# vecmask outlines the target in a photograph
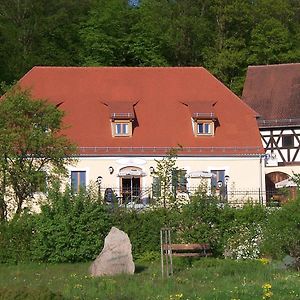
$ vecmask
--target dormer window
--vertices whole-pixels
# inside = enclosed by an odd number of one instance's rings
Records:
[[[132,122],[129,120],[117,120],[119,121],[114,121],[112,122],[112,126],[113,136],[131,136],[132,134]]]
[[[193,122],[195,122],[196,130],[194,130],[197,134],[198,135],[213,135],[214,133],[214,122],[210,120],[197,120]]]
[[[125,101],[119,102],[111,101],[113,102],[103,103],[109,107],[110,119],[112,131],[112,136],[115,137],[130,137],[132,136],[133,128],[133,122],[135,118],[134,106],[136,103]]]
[[[217,119],[215,112],[214,106],[216,103],[216,101],[202,101],[198,100],[200,101],[188,102],[187,102],[183,104],[187,105],[190,111],[192,122],[192,128],[195,136],[214,136],[215,132],[215,123]]]

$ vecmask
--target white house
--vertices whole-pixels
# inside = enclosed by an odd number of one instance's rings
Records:
[[[156,161],[162,158],[170,148],[182,147],[178,154],[177,165],[180,170],[177,175],[177,188],[181,193],[198,185],[203,180],[210,186],[217,189],[226,187],[229,202],[233,200],[233,190],[258,191],[253,197],[262,199],[261,193],[265,187],[264,166],[264,152],[256,119],[256,113],[246,104],[206,70],[200,67],[34,67],[19,82],[22,87],[30,88],[34,97],[47,99],[66,112],[64,121],[68,126],[66,133],[78,146],[78,164],[70,167],[70,179],[74,190],[100,178],[102,188],[114,188],[121,199],[128,195],[143,199],[148,196],[156,182],[153,172],[156,168]]]

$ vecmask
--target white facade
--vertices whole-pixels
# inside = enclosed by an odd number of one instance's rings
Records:
[[[263,156],[245,156],[241,157],[177,157],[176,166],[180,169],[185,170],[187,175],[187,186],[188,190],[194,190],[201,184],[205,183],[210,191],[211,178],[206,176],[188,176],[190,173],[220,171],[224,171],[224,175],[229,177],[227,184],[228,200],[235,201],[259,200],[264,199],[263,192],[265,189],[265,179],[264,160]],[[96,182],[98,177],[101,176],[101,190],[108,188],[113,188],[121,197],[122,189],[122,182],[124,178],[129,178],[132,174],[132,177],[139,181],[140,190],[145,191],[151,189],[153,181],[153,169],[156,170],[156,160],[160,160],[164,157],[123,157],[80,157],[76,166],[69,167],[70,181],[72,172],[85,172],[86,184]],[[233,193],[237,191],[250,192],[250,194],[244,193],[241,195]],[[122,171],[127,169],[128,176]]]

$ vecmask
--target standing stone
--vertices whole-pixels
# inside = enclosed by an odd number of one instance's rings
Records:
[[[90,267],[89,271],[92,276],[115,275],[120,273],[133,274],[135,269],[132,254],[132,247],[128,235],[122,231],[115,227],[112,227],[109,233],[105,239],[104,246],[101,252],[95,260]]]

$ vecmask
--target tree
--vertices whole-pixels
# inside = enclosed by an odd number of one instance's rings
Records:
[[[160,160],[156,160],[157,165],[156,170],[154,173],[154,176],[158,177],[160,184],[161,193],[161,197],[162,203],[164,208],[167,208],[167,202],[169,202],[173,196],[172,185],[173,187],[173,176],[174,172],[179,169],[176,166],[177,155],[178,149],[170,149],[167,153],[165,157],[164,158]]]
[[[7,206],[13,202],[16,214],[21,214],[25,201],[33,199],[34,193],[43,188],[46,177],[49,182],[55,178],[59,178],[66,174],[66,166],[73,161],[72,157],[77,149],[61,131],[63,129],[62,120],[64,113],[58,109],[55,105],[47,103],[45,100],[34,100],[31,96],[29,91],[21,90],[18,86],[9,90],[2,98],[0,105],[0,204],[0,220],[5,220],[7,215]]]

